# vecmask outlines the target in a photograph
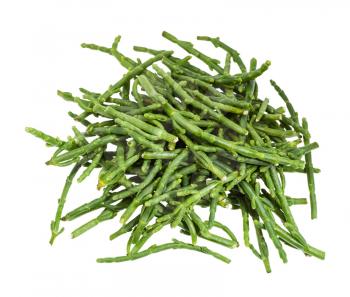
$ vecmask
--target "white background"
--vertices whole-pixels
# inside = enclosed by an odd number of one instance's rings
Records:
[[[349,87],[349,18],[350,10],[345,1],[195,1],[0,1],[1,45],[0,65],[1,81],[1,167],[0,248],[0,296],[170,296],[250,296],[254,294],[274,296],[349,296],[349,177],[349,112],[350,108]],[[79,48],[80,42],[90,42],[110,46],[115,35],[122,34],[121,51],[136,57],[131,46],[137,44],[160,49],[174,47],[160,36],[163,29],[181,38],[193,41],[197,35],[220,36],[239,51],[246,62],[254,55],[260,63],[267,59],[272,60],[272,66],[260,81],[261,96],[270,96],[275,104],[281,104],[267,83],[273,77],[286,91],[300,114],[308,118],[313,138],[319,142],[320,148],[314,155],[314,163],[323,170],[316,178],[319,209],[319,219],[310,221],[308,207],[298,206],[294,208],[300,228],[310,243],[328,252],[325,261],[304,257],[302,253],[287,248],[289,263],[285,265],[280,262],[273,247],[271,251],[272,274],[266,274],[262,264],[243,246],[234,250],[218,249],[233,260],[228,266],[208,256],[187,251],[169,251],[148,257],[138,261],[107,265],[94,263],[97,257],[122,255],[124,251],[125,240],[109,242],[108,235],[118,227],[117,220],[102,225],[75,240],[70,240],[68,232],[86,220],[67,224],[65,233],[58,238],[54,247],[49,247],[49,223],[54,215],[56,202],[69,169],[48,167],[44,163],[52,152],[39,141],[24,133],[24,126],[33,126],[62,137],[68,134],[73,123],[65,113],[76,108],[54,95],[58,88],[75,93],[80,86],[100,91],[117,80],[124,70],[112,57]],[[92,176],[81,186],[74,186],[68,198],[67,209],[94,198],[96,176]],[[236,233],[242,243],[240,213],[224,210],[219,213]],[[288,192],[295,196],[305,196],[307,192],[305,177],[291,177],[288,184]],[[157,237],[157,242],[165,242],[178,233],[169,229]],[[198,47],[220,58],[220,50],[215,50],[208,44],[198,42]]]

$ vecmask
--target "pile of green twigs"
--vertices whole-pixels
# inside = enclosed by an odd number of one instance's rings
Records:
[[[291,212],[291,206],[308,202],[303,198],[293,198],[285,194],[286,173],[295,172],[305,174],[310,192],[311,218],[317,217],[314,183],[314,174],[320,171],[312,166],[311,151],[319,146],[316,142],[311,142],[307,122],[304,118],[300,121],[297,113],[285,94],[272,79],[271,84],[286,105],[289,115],[285,114],[285,107],[272,107],[267,99],[260,99],[256,78],[263,74],[271,64],[268,60],[258,68],[256,59],[251,59],[248,70],[236,51],[218,39],[202,36],[197,39],[208,41],[227,52],[223,66],[216,60],[195,49],[191,43],[180,40],[164,31],[163,36],[189,53],[185,58],[177,58],[172,51],[156,50],[136,46],[134,50],[151,54],[151,58],[144,62],[127,57],[118,50],[119,35],[110,48],[82,43],[82,47],[106,53],[117,59],[128,71],[104,92],[99,93],[80,88],[80,97],[59,90],[57,94],[67,101],[77,103],[82,110],[81,114],[68,113],[72,118],[83,126],[83,131],[73,127],[73,135],[64,141],[32,128],[27,128],[28,132],[44,140],[47,145],[58,148],[46,164],[60,166],[74,165],[64,186],[55,217],[51,224],[51,245],[64,228],[60,228],[61,221],[71,221],[93,211],[99,211],[97,217],[71,232],[74,239],[102,222],[112,220],[120,213],[121,228],[109,236],[112,240],[125,233],[130,233],[126,256],[98,259],[98,262],[117,262],[135,259],[165,250],[183,248],[197,251],[211,255],[225,262],[229,259],[205,247],[196,245],[197,237],[231,248],[238,247],[238,242],[232,231],[215,216],[217,206],[241,211],[243,221],[244,243],[264,263],[266,271],[270,271],[268,248],[265,239],[266,234],[270,238],[283,262],[288,262],[283,243],[305,253],[323,259],[324,253],[308,244],[299,230]],[[76,181],[81,182],[95,169],[99,171],[98,187],[102,192],[100,196],[63,215],[63,209],[70,186],[80,169],[84,169]],[[177,241],[153,246],[141,251],[151,236],[168,225],[180,228],[181,232],[191,236],[191,243]],[[254,223],[258,247],[252,245],[249,238],[249,219]],[[193,56],[206,64],[210,70],[203,71],[189,62]],[[197,207],[207,207],[209,211],[206,221],[196,213]],[[239,73],[232,75],[230,70],[232,61],[239,67]],[[215,235],[215,228],[221,229],[227,236]]]

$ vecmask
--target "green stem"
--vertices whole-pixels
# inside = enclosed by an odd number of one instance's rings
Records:
[[[107,263],[122,262],[131,260],[135,260],[149,255],[170,249],[186,249],[195,251],[210,255],[226,263],[230,263],[230,259],[229,259],[224,256],[205,247],[201,246],[196,246],[192,244],[188,244],[180,241],[175,241],[175,242],[158,245],[154,245],[147,249],[141,252],[130,254],[132,255],[109,258],[101,258],[97,259],[97,263]]]

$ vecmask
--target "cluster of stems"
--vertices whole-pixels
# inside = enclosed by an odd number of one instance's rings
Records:
[[[231,248],[239,246],[237,238],[228,226],[222,224],[217,216],[217,208],[222,207],[234,210],[231,214],[241,213],[242,217],[244,243],[263,263],[267,272],[271,271],[269,259],[268,237],[283,262],[287,262],[286,245],[321,259],[325,256],[324,252],[313,247],[307,242],[297,225],[291,210],[294,205],[307,204],[308,199],[288,196],[285,191],[288,173],[303,173],[308,184],[312,219],[317,216],[314,176],[320,170],[313,167],[311,153],[319,145],[311,140],[306,119],[299,120],[298,114],[282,89],[271,79],[271,84],[286,107],[272,107],[268,98],[261,98],[256,79],[268,69],[270,62],[266,61],[259,66],[254,57],[246,67],[237,51],[218,39],[201,35],[198,40],[206,41],[226,52],[224,63],[199,51],[192,43],[178,39],[169,33],[163,32],[164,37],[190,54],[184,58],[175,56],[174,52],[135,46],[133,50],[152,55],[144,61],[127,57],[118,50],[120,36],[116,37],[111,47],[105,47],[92,44],[82,44],[83,47],[112,55],[126,70],[125,74],[105,90],[95,92],[80,87],[80,95],[76,96],[68,92],[58,91],[58,95],[66,100],[77,104],[82,111],[77,114],[69,111],[69,116],[81,126],[72,128],[73,133],[65,140],[54,137],[33,128],[25,128],[29,132],[57,150],[46,164],[58,166],[74,165],[66,180],[51,227],[51,245],[62,230],[62,221],[71,221],[93,212],[97,215],[72,232],[72,237],[76,238],[101,223],[119,218],[120,228],[110,235],[111,241],[128,232],[129,236],[125,256],[98,259],[98,262],[118,262],[137,259],[151,254],[170,249],[187,249],[207,254],[228,263],[228,258],[204,246],[197,245],[198,238]],[[69,190],[75,178],[79,184],[94,171],[98,171],[97,187],[101,195],[66,213],[64,208]],[[164,229],[168,225],[189,236],[191,243],[186,243],[175,239],[171,242],[144,248],[154,234]],[[197,59],[208,68],[204,70],[191,63],[189,59]],[[251,243],[250,224],[255,231],[257,248]],[[208,209],[207,219],[198,215],[198,207]],[[232,74],[234,66],[237,72]]]

